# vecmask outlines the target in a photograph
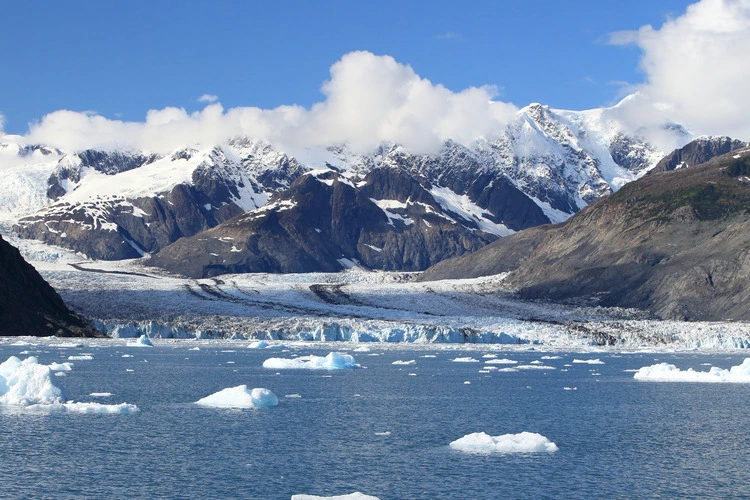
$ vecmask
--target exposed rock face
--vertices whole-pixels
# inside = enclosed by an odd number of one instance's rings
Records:
[[[750,320],[750,149],[742,149],[717,157],[702,165],[649,175],[624,187],[616,193],[599,201],[562,224],[537,227],[498,241],[472,254],[442,262],[425,272],[421,279],[463,278],[509,272],[506,281],[523,298],[596,303],[602,305],[645,309],[662,318],[690,320]]]
[[[189,148],[178,151],[168,158],[150,155],[86,151],[71,158],[63,158],[49,179],[48,195],[61,201],[32,216],[21,219],[14,229],[21,237],[40,240],[81,252],[92,258],[110,260],[136,258],[158,250],[182,237],[191,236],[265,203],[270,193],[286,187],[305,170],[298,163],[259,141],[235,140],[225,149],[216,148],[204,153]],[[138,184],[141,172],[147,184],[150,177],[187,178],[184,182],[156,184],[154,190],[133,190],[128,184]],[[125,171],[130,174],[121,190],[116,185]],[[91,184],[86,183],[85,175],[92,175]],[[80,193],[79,188],[84,191],[88,188],[93,194]],[[101,186],[101,194],[97,194],[97,185]],[[105,175],[98,177],[91,171]]]
[[[692,141],[683,147],[674,151],[660,160],[651,172],[653,173],[673,170],[702,164],[713,158],[748,146],[748,144],[738,140],[723,136],[724,137],[702,137]]]
[[[334,171],[302,176],[268,205],[260,209],[249,212],[193,237],[180,239],[151,258],[147,263],[191,277],[205,277],[228,273],[255,272],[336,272],[357,263],[369,268],[392,270],[419,270],[448,257],[477,249],[495,239],[495,235],[467,227],[444,213],[438,203],[417,181],[400,170],[377,169],[370,172],[359,187]]]
[[[17,249],[0,237],[0,336],[49,336],[53,335],[71,337],[99,337],[104,336],[84,320],[69,310],[55,291],[39,274],[34,268],[23,259]]]

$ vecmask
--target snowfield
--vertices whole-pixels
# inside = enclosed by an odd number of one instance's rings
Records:
[[[417,283],[418,273],[385,272],[356,269],[338,273],[224,275],[213,279],[184,279],[144,265],[147,260],[119,261],[89,261],[81,256],[60,248],[12,237],[8,238],[58,292],[72,309],[92,319],[98,327],[114,337],[137,338],[248,339],[259,341],[324,341],[499,344],[508,345],[541,344],[558,348],[613,345],[623,347],[664,347],[726,349],[750,347],[750,325],[739,322],[693,323],[648,320],[637,311],[591,307],[573,307],[537,302],[518,301],[503,283],[503,275],[472,279]]]

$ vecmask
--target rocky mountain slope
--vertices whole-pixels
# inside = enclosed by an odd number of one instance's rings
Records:
[[[646,309],[661,318],[692,320],[750,320],[750,289],[747,285],[750,278],[750,148],[743,148],[714,158],[704,164],[676,170],[654,173],[625,186],[614,194],[591,205],[564,223],[533,228],[496,242],[472,254],[441,262],[424,273],[422,280],[429,280],[509,273],[504,282],[523,298],[570,302],[592,302],[600,305]]]
[[[500,237],[540,224],[563,221],[582,208],[650,170],[663,155],[664,136],[677,146],[687,142],[690,134],[676,124],[666,122],[633,130],[619,119],[621,106],[579,112],[554,110],[538,103],[523,108],[501,133],[464,145],[447,140],[437,152],[421,155],[395,144],[387,144],[367,153],[352,152],[345,144],[285,154],[261,139],[236,138],[223,145],[185,148],[163,155],[140,151],[131,152],[87,150],[70,154],[50,148],[32,147],[8,140],[0,146],[0,219],[21,236],[65,247],[98,259],[123,259],[155,254],[182,238],[192,237],[254,210],[267,214],[299,202],[300,190],[291,186],[305,172],[333,172],[373,200],[380,210],[365,210],[375,218],[366,222],[343,213],[330,213],[332,219],[359,224],[346,230],[351,234],[381,225],[383,214],[389,222],[424,203],[456,227],[448,243],[437,245],[419,229],[422,219],[412,212],[414,227],[405,232],[395,223],[387,223],[383,231],[395,233],[382,240],[397,241],[412,258],[380,253],[380,258],[368,258],[351,243],[312,258],[328,269],[335,265],[330,256],[370,263],[379,269],[421,269],[443,258],[459,255]],[[414,188],[416,199],[389,192],[403,181]],[[198,242],[200,238],[187,240],[165,254],[187,253],[187,242]],[[221,262],[237,260],[230,247],[219,253]],[[163,257],[153,262],[175,262],[174,258]],[[260,232],[266,227],[250,224]],[[269,263],[265,270],[277,268]],[[201,244],[193,252],[202,252]]]
[[[34,268],[23,259],[17,249],[0,237],[0,336],[39,336],[94,337],[103,335],[80,317],[69,310],[55,291],[39,274]]]

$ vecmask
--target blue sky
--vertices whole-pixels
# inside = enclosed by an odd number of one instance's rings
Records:
[[[241,106],[254,106],[265,109],[293,103],[307,108],[325,99],[319,88],[330,77],[330,67],[350,51],[362,50],[393,57],[397,62],[410,66],[418,76],[457,92],[472,86],[495,85],[499,91],[497,99],[520,106],[537,101],[559,108],[582,109],[612,104],[624,95],[622,83],[639,84],[646,78],[638,66],[644,50],[638,45],[611,45],[609,33],[652,25],[658,29],[668,19],[680,17],[691,2],[682,0],[612,0],[423,2],[407,1],[285,1],[269,2],[233,1],[29,1],[3,3],[0,41],[4,71],[0,83],[0,115],[4,115],[4,132],[21,134],[47,114],[57,110],[92,111],[114,120],[143,121],[148,110],[174,106],[192,112],[206,106],[197,99],[204,94],[216,95],[225,109]]]

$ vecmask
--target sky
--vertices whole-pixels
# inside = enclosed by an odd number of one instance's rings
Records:
[[[750,0],[652,0],[484,1],[273,1],[49,1],[29,0],[22,2],[4,2],[0,38],[3,72],[0,82],[0,131],[70,147],[111,145],[116,136],[127,147],[161,147],[146,136],[175,137],[170,146],[180,134],[190,140],[215,140],[228,133],[254,133],[272,140],[282,137],[307,145],[314,134],[326,141],[360,141],[363,147],[382,139],[431,143],[452,135],[463,141],[492,132],[519,108],[536,101],[555,108],[578,110],[612,105],[631,92],[640,91],[657,107],[698,133],[726,133],[750,140],[750,129],[739,112],[750,100],[743,92],[750,75]]]

